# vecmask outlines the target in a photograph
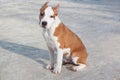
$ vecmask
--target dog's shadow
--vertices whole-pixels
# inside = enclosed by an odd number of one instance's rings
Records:
[[[7,50],[17,54],[25,56],[32,59],[37,62],[43,65],[43,67],[47,64],[43,61],[46,59],[47,61],[49,58],[48,51],[46,50],[41,49],[29,46],[24,45],[11,42],[5,41],[0,41],[0,47]]]

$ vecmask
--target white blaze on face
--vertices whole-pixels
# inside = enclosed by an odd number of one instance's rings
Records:
[[[52,17],[50,16],[54,16],[54,13],[52,7],[47,7],[44,12],[45,12],[44,16],[41,21],[40,25],[42,26],[42,22],[45,22],[43,21],[47,22],[46,29],[49,29],[52,25],[54,23],[55,19]]]

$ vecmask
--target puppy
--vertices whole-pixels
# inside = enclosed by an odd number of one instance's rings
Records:
[[[75,65],[72,66],[72,70],[77,71],[83,69],[85,67],[86,67],[87,54],[86,49],[79,37],[64,25],[59,18],[58,15],[59,4],[54,7],[52,7],[48,6],[48,2],[47,2],[41,7],[39,17],[39,23],[40,25],[43,29],[43,36],[45,40],[50,53],[50,63],[46,68],[51,70],[56,74],[60,73],[61,71],[62,63],[64,59],[64,62],[70,63],[74,63]],[[57,56],[54,56],[54,54],[57,54]]]

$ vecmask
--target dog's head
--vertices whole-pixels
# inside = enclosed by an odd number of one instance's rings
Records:
[[[41,26],[46,29],[49,29],[53,24],[56,19],[57,15],[58,17],[58,12],[59,4],[54,7],[50,7],[48,6],[48,2],[47,2],[41,7],[39,17],[39,22],[40,26]]]

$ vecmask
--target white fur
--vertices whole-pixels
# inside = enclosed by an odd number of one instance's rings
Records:
[[[87,66],[84,64],[79,64],[79,66],[74,66],[71,68],[75,71],[82,70]]]
[[[60,49],[57,49],[57,53],[56,64],[55,64],[53,72],[56,74],[61,72],[62,63],[63,59],[63,53],[62,49],[58,48]]]
[[[45,14],[40,23],[41,27],[42,25],[43,20],[44,21],[48,22],[47,23],[46,29],[49,29],[53,26],[54,22],[55,21],[57,21],[55,19],[50,17],[51,16],[55,15],[54,14],[54,13],[51,7],[47,7],[44,12],[45,12]]]
[[[77,64],[77,59],[78,61],[79,57],[72,57],[72,62],[75,64]]]
[[[69,53],[70,55],[70,48],[64,48],[63,51],[65,53]]]
[[[80,57],[73,57],[72,59],[73,63],[78,65],[79,66],[74,66],[71,68],[75,71],[81,70],[87,66],[84,64],[78,64],[77,61],[79,58]]]
[[[61,72],[62,63],[63,55],[63,50],[59,48],[60,46],[60,44],[59,44],[57,36],[54,36],[55,29],[56,29],[61,22],[59,18],[58,17],[57,15],[55,18],[55,19],[49,17],[54,14],[54,13],[51,7],[48,7],[45,11],[45,15],[43,19],[42,18],[41,23],[43,21],[47,21],[48,24],[47,25],[45,29],[43,29],[43,35],[48,47],[48,50],[49,48],[51,59],[50,57],[51,61],[50,65],[49,65],[45,68],[50,69],[54,66],[54,68],[53,72],[56,73],[56,74]],[[57,57],[56,55],[57,58],[53,58],[56,57],[54,55],[55,51],[57,53]],[[53,60],[56,59],[55,61]]]
[[[64,48],[63,51],[64,54],[68,53],[67,54],[65,57],[67,59],[71,58],[70,57],[70,48]]]

